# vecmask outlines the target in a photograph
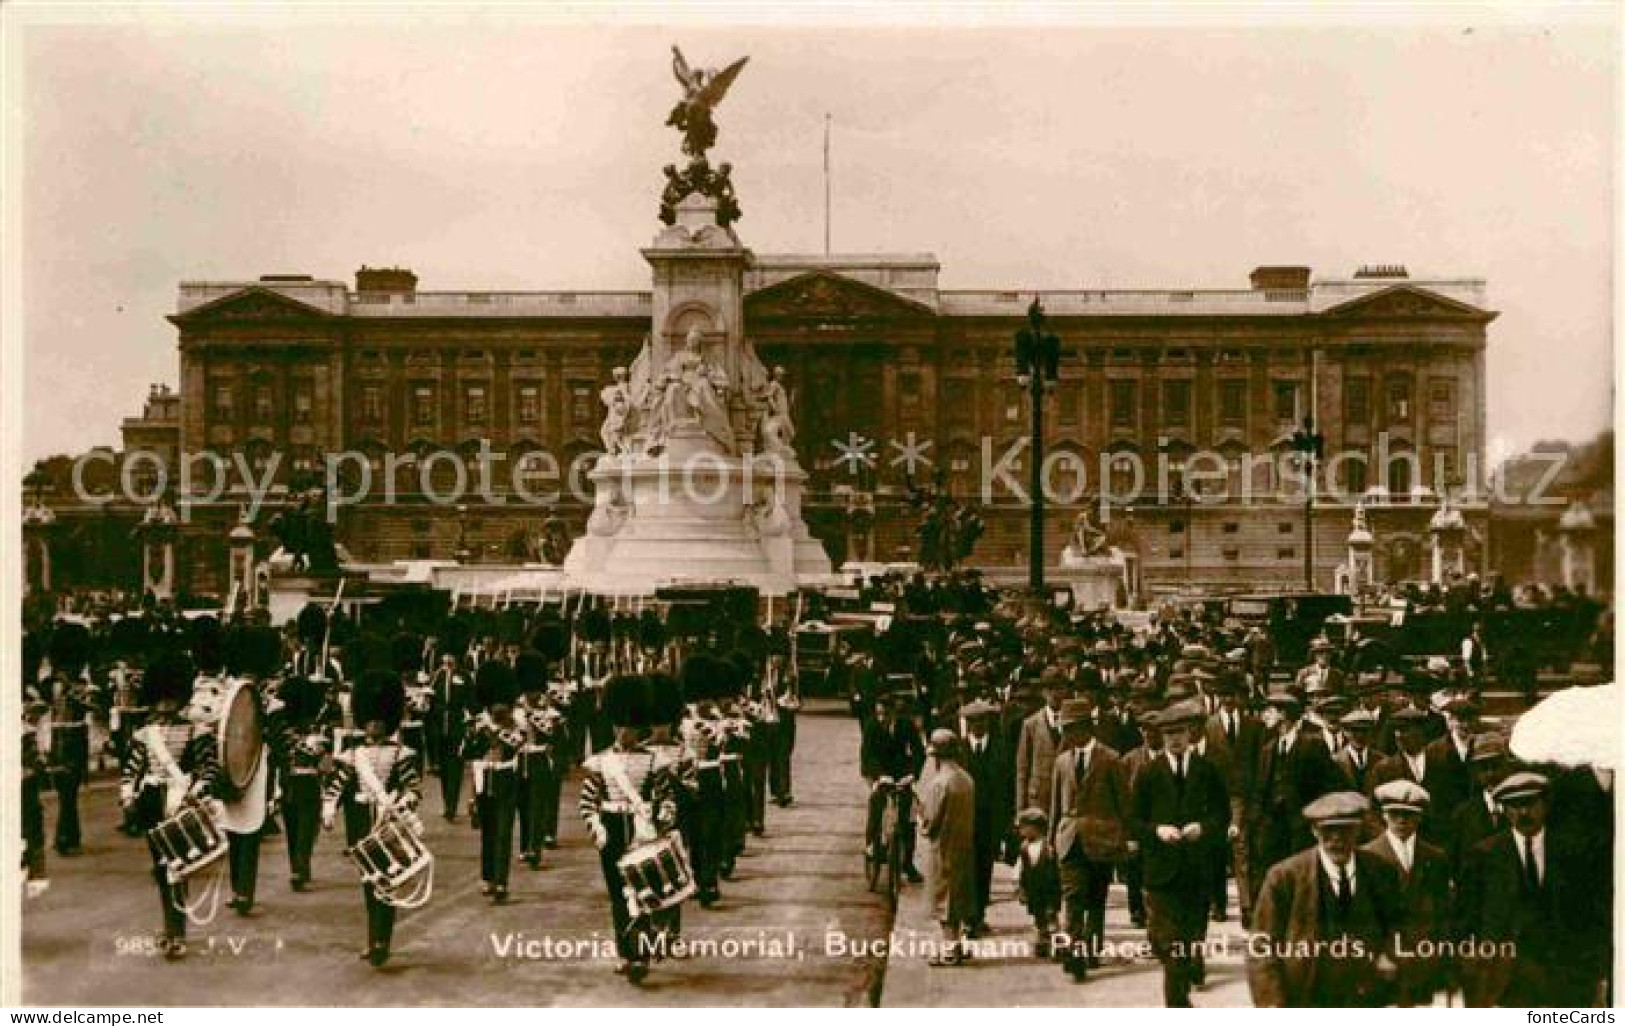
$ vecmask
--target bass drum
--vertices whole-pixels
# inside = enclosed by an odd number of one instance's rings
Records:
[[[263,749],[263,735],[259,704],[252,681],[233,681],[228,684],[221,709],[218,733],[219,753],[222,781],[231,798],[247,793],[259,770]]]

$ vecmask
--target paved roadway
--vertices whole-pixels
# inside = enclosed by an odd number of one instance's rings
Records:
[[[1156,1006],[1162,1001],[1156,961],[1143,954],[1098,971],[1082,986],[1030,952],[1031,922],[1014,898],[1014,872],[999,867],[990,917],[992,950],[961,968],[928,968],[929,943],[938,937],[919,887],[906,888],[895,920],[866,889],[861,871],[864,788],[856,770],[858,733],[843,704],[822,701],[802,713],[796,756],[796,804],[787,810],[769,806],[767,837],[753,838],[723,899],[712,911],[691,903],[684,910],[685,939],[740,945],[736,952],[706,952],[658,963],[640,988],[613,973],[614,956],[593,949],[608,942],[608,910],[598,863],[574,809],[576,786],[566,785],[560,844],[534,873],[516,859],[509,903],[495,907],[478,894],[477,835],[464,820],[448,825],[441,817],[437,781],[427,781],[424,818],[437,859],[436,891],[427,908],[399,915],[392,961],[377,971],[357,959],[365,931],[360,896],[338,831],[319,838],[314,890],[298,895],[287,888],[285,847],[278,836],[262,849],[259,906],[246,918],[223,909],[214,924],[190,929],[190,954],[182,963],[167,963],[146,945],[159,921],[144,843],[116,833],[112,782],[94,783],[85,799],[87,854],[76,859],[51,858],[51,889],[24,907],[24,1002],[53,1005],[530,1005],[937,1006]],[[1233,919],[1211,935],[1229,951],[1210,960],[1210,985],[1195,995],[1197,1005],[1247,1005],[1239,929]],[[1128,952],[1145,937],[1129,924],[1121,885],[1110,892],[1108,937]],[[502,951],[537,941],[527,956]]]
[[[85,802],[87,853],[75,859],[50,858],[51,888],[26,906],[23,926],[24,1000],[32,1005],[220,1005],[864,1005],[877,993],[883,963],[826,949],[825,934],[864,939],[886,935],[891,921],[878,899],[866,891],[861,870],[863,784],[856,771],[857,725],[833,702],[802,711],[796,756],[796,804],[787,810],[769,805],[766,838],[752,838],[722,901],[710,911],[691,903],[684,910],[685,939],[742,944],[738,955],[705,954],[658,963],[640,988],[613,974],[613,957],[590,950],[609,938],[608,907],[598,863],[575,810],[576,786],[566,785],[560,844],[534,873],[516,859],[509,903],[495,907],[478,894],[478,837],[465,820],[450,825],[441,818],[437,781],[427,781],[424,818],[437,859],[436,891],[425,909],[400,913],[391,963],[376,971],[356,958],[364,939],[363,910],[352,867],[340,854],[342,833],[324,834],[318,841],[313,891],[290,892],[282,838],[268,838],[262,851],[259,906],[246,918],[225,909],[211,926],[190,928],[190,955],[181,963],[168,963],[144,948],[160,921],[144,843],[115,832],[115,789],[109,780],[93,784]],[[499,947],[518,932],[530,940],[582,945],[586,954],[552,954],[533,944],[533,957],[503,956]],[[782,957],[769,947],[788,934],[795,950]]]

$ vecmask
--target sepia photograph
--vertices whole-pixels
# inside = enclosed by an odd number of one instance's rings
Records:
[[[30,4],[3,8],[0,640],[17,756],[7,756],[0,1004],[23,1009],[1252,1008],[1560,1009],[1597,1023],[1615,1003],[1615,775],[1625,715],[1615,681],[1614,417],[1621,13],[1614,5],[1022,5]]]

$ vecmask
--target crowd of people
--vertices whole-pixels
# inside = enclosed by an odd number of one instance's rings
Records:
[[[1204,982],[1207,927],[1235,911],[1247,931],[1251,995],[1259,1005],[1412,1005],[1459,999],[1471,1005],[1591,1005],[1601,1000],[1611,961],[1612,795],[1607,773],[1522,764],[1509,749],[1506,725],[1482,717],[1481,682],[1460,659],[1436,656],[1405,672],[1340,666],[1348,654],[1323,637],[1315,639],[1307,666],[1275,668],[1259,659],[1256,633],[1179,615],[1134,632],[1109,615],[1074,616],[1045,605],[977,596],[964,615],[909,616],[909,587],[898,582],[886,596],[900,613],[888,632],[858,641],[834,672],[864,721],[861,770],[873,789],[867,842],[875,846],[882,800],[895,781],[918,781],[914,835],[901,842],[929,850],[927,887],[945,938],[935,966],[954,966],[974,957],[986,927],[994,864],[1016,865],[1038,948],[1080,983],[1108,957],[1103,921],[1110,887],[1124,886],[1132,920],[1164,966],[1165,1002],[1182,1007]]]
[[[1506,725],[1482,716],[1482,676],[1470,656],[1432,658],[1405,672],[1361,665],[1352,649],[1317,637],[1306,666],[1280,666],[1267,633],[1177,613],[1134,628],[1110,613],[1078,614],[959,574],[865,583],[860,600],[887,609],[889,628],[853,637],[819,683],[848,698],[861,727],[860,771],[870,788],[865,855],[879,857],[888,802],[896,801],[904,876],[925,884],[944,939],[935,966],[963,965],[987,933],[996,864],[1016,867],[1037,950],[1080,983],[1113,957],[1104,931],[1107,896],[1117,886],[1163,968],[1165,1002],[1182,1007],[1205,985],[1209,924],[1240,916],[1253,999],[1260,1005],[1421,1004],[1458,997],[1471,1005],[1593,1005],[1611,981],[1612,781],[1590,769],[1523,765],[1510,750]],[[224,834],[223,878],[239,914],[255,907],[262,836],[285,833],[290,890],[307,890],[321,834],[341,823],[348,852],[394,828],[420,837],[425,806],[478,827],[482,891],[493,904],[508,901],[515,859],[537,868],[556,845],[565,781],[579,773],[579,812],[598,851],[621,972],[637,983],[681,930],[684,898],[712,908],[750,837],[763,833],[769,804],[789,806],[800,685],[790,630],[720,614],[665,618],[584,601],[496,611],[448,611],[444,605],[370,611],[364,629],[315,604],[279,631],[254,612],[229,623],[154,608],[86,611],[26,625],[22,738],[24,863],[32,889],[47,881],[44,791],[56,791],[55,851],[71,859],[82,849],[79,797],[103,738],[120,766],[121,830],[148,839],[165,955],[182,959],[201,880],[177,877],[157,834],[190,809]],[[264,759],[246,783],[223,772],[220,704],[241,689],[259,712]],[[388,962],[399,900],[387,880],[362,876],[367,961]]]

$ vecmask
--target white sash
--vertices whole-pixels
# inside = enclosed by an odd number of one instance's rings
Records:
[[[656,835],[653,810],[633,785],[622,761],[622,754],[612,750],[604,753],[604,772],[627,797],[634,809],[634,841],[653,840]],[[651,773],[653,769],[654,758],[651,754]]]
[[[180,769],[163,740],[161,725],[151,724],[143,732],[143,741],[153,759],[160,767],[164,774],[170,778],[170,784],[166,791],[165,800],[165,815],[173,815],[180,805],[190,787],[190,778]]]

